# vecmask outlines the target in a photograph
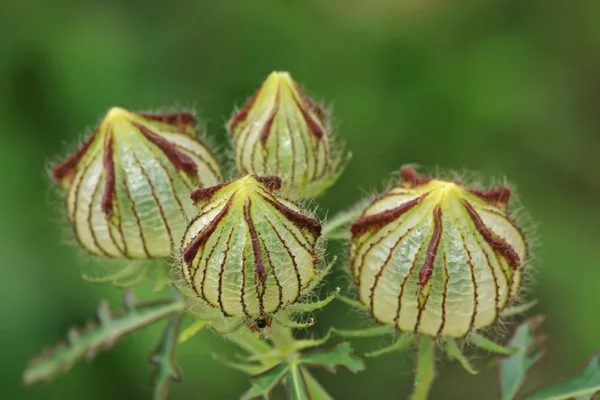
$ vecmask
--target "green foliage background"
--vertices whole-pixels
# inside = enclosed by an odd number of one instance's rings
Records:
[[[514,0],[469,2],[432,0],[177,1],[145,1],[5,0],[0,6],[0,300],[1,385],[4,399],[138,399],[150,397],[148,353],[159,336],[159,326],[126,338],[91,364],[82,364],[50,384],[24,389],[19,379],[27,360],[45,346],[61,340],[70,326],[83,324],[103,296],[119,307],[120,291],[109,287],[83,284],[79,274],[87,259],[73,246],[46,170],[50,158],[66,154],[111,105],[135,109],[156,109],[162,106],[194,106],[203,115],[210,136],[225,145],[224,120],[252,93],[271,70],[287,70],[312,93],[333,106],[340,135],[356,155],[343,176],[319,203],[335,211],[366,192],[379,191],[401,164],[415,162],[428,167],[465,168],[507,178],[518,187],[523,202],[539,226],[540,247],[536,251],[537,274],[531,291],[541,300],[537,310],[548,315],[542,328],[549,336],[550,353],[534,375],[533,384],[566,374],[580,365],[600,344],[600,276],[598,199],[600,195],[600,1]],[[236,348],[205,332],[178,349],[178,360],[184,372],[184,382],[172,386],[172,399],[235,399],[248,385],[247,377],[217,364],[210,356],[213,352],[234,355]],[[356,378],[343,370],[336,375],[316,374],[336,398],[401,398],[411,390],[412,356],[391,355],[367,361],[368,370]],[[442,361],[433,399],[496,398],[494,370],[472,378],[455,365]],[[315,331],[366,324],[337,303],[318,315]],[[358,353],[378,347],[382,340],[356,342]],[[140,297],[151,294],[147,287]]]

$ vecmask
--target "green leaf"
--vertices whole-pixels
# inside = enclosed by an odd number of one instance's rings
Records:
[[[572,376],[562,380],[552,385],[537,391],[526,397],[526,400],[557,400],[570,399],[574,398],[591,400],[595,394],[600,393],[600,352],[598,352],[590,358],[583,370]]]
[[[529,371],[535,363],[541,359],[545,353],[545,349],[540,349],[539,346],[544,339],[543,337],[533,337],[534,332],[543,321],[543,316],[536,316],[521,324],[516,330],[514,335],[509,342],[508,346],[517,350],[516,352],[504,358],[500,359],[499,364],[500,371],[499,378],[501,397],[502,400],[507,400],[514,399],[525,382]]]
[[[311,396],[310,394],[308,385],[304,375],[305,370],[296,363],[293,364],[291,364],[287,374],[286,381],[286,386],[287,396],[288,400],[311,400]]]
[[[137,329],[141,328],[184,309],[184,302],[179,299],[166,299],[136,304],[132,291],[128,291],[125,295],[125,304],[124,311],[117,313],[112,313],[106,301],[101,302],[97,311],[97,322],[89,322],[83,329],[79,330],[74,328],[69,331],[67,343],[62,343],[38,356],[30,362],[23,375],[23,382],[28,385],[38,382],[51,380],[56,374],[68,372],[75,362],[84,356],[89,359],[93,358],[98,350],[104,350],[109,348],[122,336]]]
[[[258,375],[251,377],[251,388],[241,396],[240,400],[247,400],[259,398],[269,398],[271,392],[274,388],[289,371],[289,364],[279,364],[274,367]]]
[[[204,320],[197,319],[194,321],[181,332],[178,339],[178,343],[183,343],[195,335],[208,324],[208,321]]]
[[[473,374],[477,374],[478,372],[470,363],[458,346],[454,338],[452,337],[443,337],[443,346],[446,353],[449,359],[458,361],[468,373]]]
[[[343,342],[332,348],[320,350],[314,350],[303,353],[298,360],[300,364],[323,367],[326,370],[331,373],[335,373],[337,367],[343,367],[354,374],[365,369],[365,365],[361,359],[353,355],[353,350],[348,342]]]
[[[308,387],[309,392],[312,400],[333,400],[333,398],[321,385],[311,374],[310,371],[303,368],[303,374]]]
[[[151,384],[154,389],[154,400],[163,400],[167,399],[169,386],[171,381],[179,382],[182,378],[180,368],[174,362],[175,351],[180,324],[184,312],[180,312],[172,315],[164,331],[160,341],[150,357],[150,362],[156,366],[151,376]]]

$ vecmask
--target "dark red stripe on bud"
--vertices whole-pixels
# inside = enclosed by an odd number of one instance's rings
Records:
[[[441,239],[443,227],[442,224],[442,211],[439,205],[434,208],[434,224],[433,233],[427,248],[427,252],[424,264],[419,273],[419,286],[422,287],[426,285],[431,277],[433,272],[435,259],[436,259],[438,249]]]
[[[264,125],[261,130],[259,137],[260,140],[263,145],[265,144],[269,137],[271,132],[271,128],[274,120],[277,115],[279,108],[279,90],[278,88],[275,98],[273,107],[270,112],[268,119],[265,121]]]
[[[278,201],[269,198],[261,195],[265,201],[269,202],[275,208],[291,222],[302,229],[306,230],[310,233],[316,238],[321,235],[321,225],[319,221],[313,218],[311,218],[295,211],[285,206]]]
[[[319,140],[324,136],[323,128],[315,121],[301,102],[299,102],[297,98],[293,95],[294,102],[298,105],[298,109],[299,109],[309,128],[309,132]]]
[[[276,176],[259,176],[253,175],[254,178],[261,183],[267,187],[269,191],[273,192],[281,189],[282,182],[280,177]]]
[[[108,217],[112,216],[114,200],[116,195],[115,169],[114,164],[114,141],[113,136],[109,134],[105,139],[105,146],[103,156],[103,164],[105,172],[105,186],[102,200],[101,207],[105,215]]]
[[[419,175],[413,168],[409,167],[403,167],[400,172],[401,181],[404,187],[414,187],[422,185],[427,183],[431,181],[431,178],[424,178]]]
[[[250,209],[252,202],[249,198],[244,206],[243,215],[244,213],[244,218],[249,229],[252,245],[253,252],[255,260],[256,273],[258,280],[264,288],[264,284],[266,281],[266,273],[264,265],[262,259],[262,253],[260,245],[260,241],[256,230],[250,214]]]
[[[239,110],[230,120],[227,125],[229,131],[232,132],[236,128],[238,124],[244,121],[247,117],[249,112],[256,100],[261,90],[255,92],[253,96],[249,99],[242,109]]]
[[[213,199],[214,194],[224,187],[228,186],[232,182],[228,182],[224,183],[218,184],[217,185],[205,188],[201,188],[197,189],[192,192],[190,197],[195,203],[204,202],[208,202]]]
[[[404,203],[397,207],[377,214],[362,217],[352,224],[351,229],[353,238],[363,234],[368,231],[376,230],[392,222],[412,208],[422,202],[428,194],[424,194],[424,195]]]
[[[516,269],[520,266],[520,257],[512,247],[507,242],[493,234],[485,225],[480,217],[472,206],[468,201],[463,199],[463,203],[477,230],[494,250],[507,260],[507,262],[511,268]]]
[[[193,113],[185,112],[169,112],[171,113],[155,114],[141,113],[137,113],[137,115],[144,118],[149,120],[158,122],[179,127],[185,130],[186,129],[196,124],[196,118]]]
[[[505,205],[509,202],[511,193],[509,189],[505,187],[500,187],[495,189],[483,190],[468,190],[473,194],[479,197],[488,203],[495,206],[501,205]]]
[[[203,229],[199,234],[185,249],[183,253],[183,258],[186,264],[190,265],[196,256],[200,248],[205,244],[216,229],[218,225],[227,213],[228,212],[233,200],[233,195],[224,206],[222,209],[215,217],[208,226]]]
[[[310,98],[298,85],[294,84],[296,90],[299,94],[302,100],[303,101],[308,104],[309,108],[313,111],[319,120],[324,124],[328,117],[327,114],[321,106]]]
[[[65,160],[59,163],[54,166],[51,172],[53,179],[58,182],[67,176],[67,175],[71,174],[83,156],[85,154],[96,137],[98,133],[98,129],[96,129],[88,139],[71,155]]]
[[[177,169],[186,173],[189,177],[193,179],[197,178],[197,164],[188,156],[179,150],[170,142],[151,131],[142,125],[135,122],[132,122],[148,140],[159,148],[167,157],[170,161]]]

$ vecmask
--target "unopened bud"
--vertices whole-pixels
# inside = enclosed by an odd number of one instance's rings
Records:
[[[238,171],[244,174],[251,174],[279,176],[288,196],[294,199],[316,197],[335,182],[343,170],[351,155],[341,151],[333,152],[331,140],[331,130],[327,114],[319,105],[305,94],[287,72],[273,72],[243,108],[230,119],[227,126],[235,141],[235,161]]]
[[[134,113],[120,108],[112,108],[101,123],[78,150],[53,168],[52,176],[66,193],[67,214],[77,238],[83,248],[96,255],[113,258],[144,259],[170,257],[174,248],[174,242],[178,244],[187,222],[196,212],[189,193],[197,186],[212,186],[220,181],[221,173],[217,162],[211,152],[195,136],[195,118],[191,113],[177,112],[165,114]]]
[[[277,195],[281,182],[278,177],[260,177],[248,175],[238,180],[195,191],[192,195],[201,213],[191,222],[183,238],[181,269],[186,284],[204,305],[220,311],[221,316],[250,321],[264,321],[290,305],[298,302],[310,284],[318,275],[317,243],[322,229],[319,221],[306,215],[294,204]]]
[[[421,177],[411,168],[401,170],[402,184],[390,190],[372,203],[352,226],[351,269],[358,291],[358,299],[367,306],[375,319],[382,323],[395,325],[399,330],[438,336],[444,335],[462,337],[470,332],[493,324],[499,317],[501,311],[517,296],[528,257],[528,247],[523,233],[506,212],[511,192],[505,187],[486,190],[471,190],[453,182]]]

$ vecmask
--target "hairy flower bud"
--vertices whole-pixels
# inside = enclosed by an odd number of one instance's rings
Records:
[[[195,296],[205,305],[219,312],[220,317],[231,317],[240,321],[269,321],[272,315],[299,301],[318,275],[317,243],[322,229],[319,221],[303,214],[297,206],[277,195],[281,182],[278,177],[260,177],[248,175],[238,180],[195,191],[192,195],[201,212],[190,224],[183,238],[181,271],[185,281]]]
[[[401,170],[402,183],[373,202],[352,226],[351,257],[351,271],[358,289],[358,299],[368,307],[373,317],[382,323],[395,325],[399,330],[438,336],[444,335],[462,337],[475,330],[489,326],[496,321],[501,312],[518,293],[528,255],[528,246],[521,230],[506,212],[511,192],[505,187],[486,190],[471,190],[453,182],[421,177],[411,168]]]
[[[82,247],[93,254],[113,258],[139,259],[162,258],[171,256],[174,242],[178,243],[188,220],[197,213],[189,194],[197,186],[212,186],[220,181],[221,173],[217,162],[209,150],[195,136],[195,118],[191,113],[177,112],[162,114],[135,113],[119,108],[112,108],[100,124],[78,150],[53,168],[52,176],[66,193],[67,214],[77,238]]]
[[[227,126],[235,141],[235,161],[238,171],[244,174],[272,175],[281,177],[287,195],[293,198],[314,198],[335,182],[351,157],[342,151],[333,154],[328,117],[323,109],[303,92],[287,72],[273,72],[243,108],[230,119]]]

